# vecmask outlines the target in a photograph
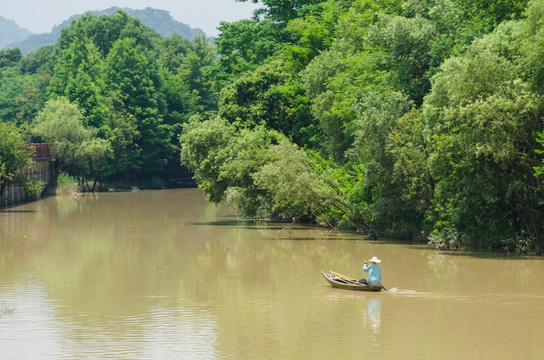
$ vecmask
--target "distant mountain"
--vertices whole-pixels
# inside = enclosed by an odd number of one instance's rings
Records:
[[[107,9],[99,11],[92,11],[86,12],[93,15],[98,16],[102,14],[112,15],[119,10],[123,10],[130,16],[139,19],[142,23],[155,31],[162,36],[169,36],[176,34],[193,41],[194,36],[198,34],[206,35],[201,29],[195,29],[173,19],[168,11],[154,9],[149,7],[143,10],[137,10],[126,8],[111,7]],[[71,17],[59,25],[54,27],[51,32],[43,34],[27,36],[24,40],[10,43],[10,46],[19,47],[23,54],[27,54],[34,51],[43,46],[55,44],[63,28],[67,27],[75,20],[84,14],[79,14]]]
[[[13,20],[9,20],[5,18],[0,16],[0,48],[5,48],[9,44],[22,40],[33,34],[32,32],[26,29],[19,27]]]

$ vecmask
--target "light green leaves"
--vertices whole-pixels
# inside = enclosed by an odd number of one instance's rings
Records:
[[[93,191],[97,180],[104,176],[105,159],[111,151],[111,144],[106,140],[96,137],[96,129],[84,126],[83,117],[77,106],[64,98],[48,101],[36,119],[33,129],[33,133],[52,143],[55,154],[59,160],[61,169],[75,176],[82,190]],[[87,184],[91,179],[95,183],[92,185]]]
[[[29,165],[32,160],[32,156],[35,149],[26,145],[26,141],[25,132],[12,123],[0,122],[0,196],[9,184],[22,184],[27,180],[22,176],[17,176],[17,170],[22,169]]]

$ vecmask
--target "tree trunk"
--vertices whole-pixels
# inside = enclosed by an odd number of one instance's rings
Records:
[[[124,171],[124,178],[125,186],[127,189],[129,185],[128,182],[129,175],[128,171],[128,168],[129,167],[125,166]]]

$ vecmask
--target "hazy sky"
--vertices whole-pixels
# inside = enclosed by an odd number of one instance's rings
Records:
[[[233,0],[91,0],[0,0],[0,16],[15,21],[20,27],[25,28],[37,34],[49,32],[54,26],[59,24],[73,15],[83,13],[90,10],[102,10],[114,6],[122,8],[142,9],[149,7],[169,11],[173,18],[194,28],[200,28],[209,36],[214,36],[218,34],[216,29],[220,21],[226,21],[230,22],[251,17],[252,13],[256,6],[250,2],[240,3]]]

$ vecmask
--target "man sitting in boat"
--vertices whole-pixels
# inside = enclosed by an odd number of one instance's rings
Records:
[[[364,261],[363,267],[363,271],[369,273],[368,275],[368,279],[363,279],[359,280],[360,283],[373,284],[381,284],[381,269],[379,265],[377,264],[381,262],[382,261],[375,256],[371,259],[367,261]],[[369,262],[373,263],[371,265],[367,265],[368,263]]]

